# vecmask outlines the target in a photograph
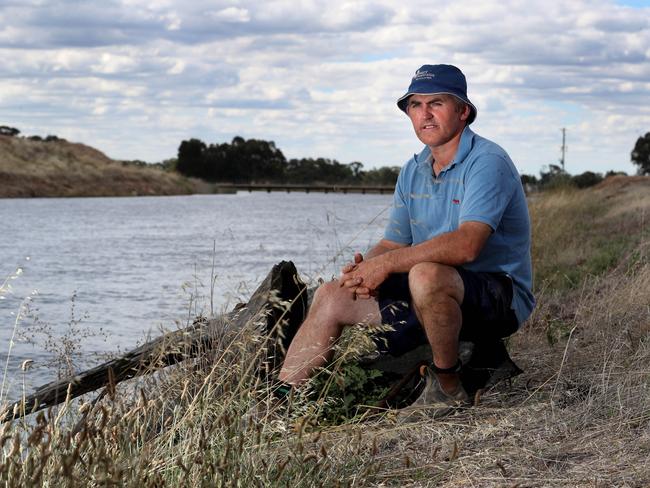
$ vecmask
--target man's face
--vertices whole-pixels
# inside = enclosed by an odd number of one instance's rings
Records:
[[[410,95],[407,106],[407,113],[412,122],[416,134],[420,141],[432,148],[442,146],[463,131],[467,119],[471,111],[467,106],[462,110],[458,110],[455,98],[451,95],[442,94],[432,95],[416,95]]]

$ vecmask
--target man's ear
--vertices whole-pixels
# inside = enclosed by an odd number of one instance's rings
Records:
[[[471,109],[469,105],[467,104],[465,104],[463,111],[461,114],[460,118],[462,121],[466,121],[469,117],[471,113]]]

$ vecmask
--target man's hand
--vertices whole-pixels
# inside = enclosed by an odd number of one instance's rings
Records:
[[[397,243],[383,239],[370,249],[366,255],[365,260],[363,255],[359,253],[355,253],[354,258],[354,262],[344,266],[341,271],[340,286],[349,289],[352,294],[353,299],[359,298],[368,299],[376,295],[377,287],[395,270],[389,269],[388,263],[394,261],[386,259],[386,254],[401,248],[406,247],[406,245]]]
[[[340,286],[348,288],[352,294],[353,301],[357,298],[370,298],[369,290],[363,287],[359,286],[361,283],[361,279],[350,280],[344,281],[346,276],[357,269],[358,264],[363,261],[363,255],[360,253],[355,253],[353,263],[349,263],[343,267],[341,271]]]
[[[381,255],[364,261],[362,255],[357,253],[354,259],[354,264],[348,264],[342,270],[342,275],[340,279],[340,286],[350,289],[356,298],[368,299],[376,295],[377,287],[388,277],[389,272],[385,263]]]
[[[349,263],[343,267],[341,271],[342,275],[343,275],[350,272],[355,269],[357,265],[363,261],[363,255],[360,253],[355,253],[354,257],[354,261],[353,263]]]

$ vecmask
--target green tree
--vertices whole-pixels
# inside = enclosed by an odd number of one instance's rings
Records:
[[[191,176],[205,179],[207,175],[206,160],[205,156],[206,146],[202,141],[193,138],[189,140],[181,142],[178,151],[178,157],[176,166],[176,170],[180,173],[186,176]]]
[[[227,143],[221,144],[212,144],[206,149],[205,154],[206,164],[209,170],[205,178],[211,181],[234,182],[238,180],[238,170],[236,162],[232,156],[233,150],[231,145]]]
[[[650,131],[637,140],[634,148],[631,153],[631,161],[639,167],[637,171],[639,175],[650,175]]]
[[[253,139],[246,140],[237,135],[230,143],[210,145],[207,149],[205,155],[206,163],[209,168],[206,178],[212,181],[243,182],[258,182],[281,181],[284,176],[287,164],[285,157],[272,141],[268,141]]]
[[[523,187],[530,186],[534,187],[538,184],[538,180],[536,176],[527,174],[522,174],[520,177]]]
[[[363,174],[363,163],[356,161],[349,163],[348,166],[350,169],[352,173],[354,180],[360,180]]]
[[[354,180],[354,166],[342,164],[335,160],[323,158],[311,159],[313,158],[303,158],[301,159],[293,159],[288,162],[286,176],[288,182],[301,184],[308,183],[322,183],[337,184],[352,183]]]
[[[239,173],[240,177],[243,181],[282,181],[287,165],[286,160],[282,152],[276,147],[274,142],[254,139],[250,139],[241,144],[235,146],[236,150],[235,158],[238,158],[238,164],[242,166]]]
[[[292,159],[288,161],[286,176],[286,182],[300,184],[314,182],[318,181],[319,175],[316,160],[309,158],[303,158],[301,159]]]
[[[4,135],[12,137],[17,135],[20,134],[20,130],[17,129],[13,127],[6,126],[2,125],[4,126],[0,126],[0,135]]]
[[[545,189],[549,189],[565,187],[574,185],[573,184],[571,176],[563,169],[559,166],[554,164],[549,164],[547,172],[541,171],[540,174],[541,177],[539,182],[541,187]]]
[[[392,166],[390,167],[382,167],[366,171],[363,172],[362,183],[370,185],[381,185],[390,186],[395,184],[397,180],[400,171],[400,167],[396,166]]]
[[[603,180],[603,175],[599,173],[595,173],[590,171],[587,171],[583,173],[572,177],[572,182],[579,188],[586,188],[595,185],[599,183]]]
[[[274,142],[255,139],[247,139],[237,136],[232,139],[231,143],[213,144],[208,145],[197,139],[182,141],[178,150],[178,158],[170,161],[169,167],[184,175],[196,177],[215,182],[247,183],[252,182],[264,183],[268,182],[306,184],[325,184],[342,185],[353,184],[394,185],[399,171],[400,167],[384,167],[367,171],[363,171],[363,164],[357,161],[347,164],[343,164],[335,160],[324,158],[307,158],[287,160],[280,149],[276,147]]]

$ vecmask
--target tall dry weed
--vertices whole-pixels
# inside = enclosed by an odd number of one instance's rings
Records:
[[[86,400],[79,405],[67,401],[60,409],[38,414],[34,423],[17,422],[4,424],[0,479],[8,486],[26,486],[59,480],[67,486],[103,485],[108,486],[268,486],[294,484],[298,486],[337,486],[346,479],[365,480],[368,475],[359,471],[359,460],[351,461],[351,450],[360,449],[356,434],[346,434],[329,441],[317,431],[318,402],[308,403],[308,398],[297,398],[286,406],[273,403],[272,386],[258,374],[267,354],[265,342],[252,324],[227,343],[216,343],[197,360],[185,362],[130,384],[109,385],[95,401]],[[177,344],[177,351],[182,352],[184,344]],[[266,407],[260,416],[260,406]]]

